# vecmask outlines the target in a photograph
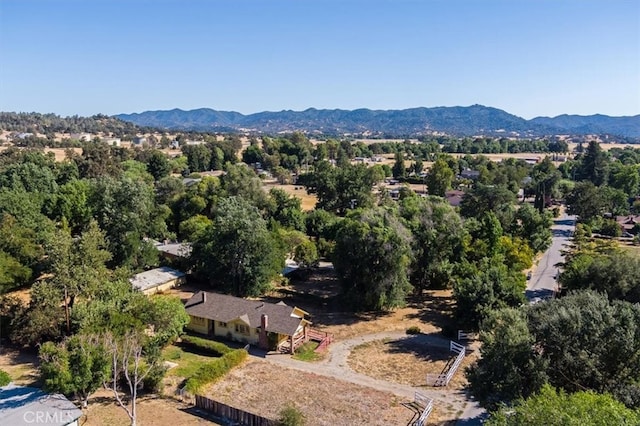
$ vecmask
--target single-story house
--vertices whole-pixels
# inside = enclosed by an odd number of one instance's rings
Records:
[[[78,426],[82,411],[61,394],[49,394],[37,388],[18,386],[11,384],[0,388],[0,425],[19,425],[42,424],[58,426]]]
[[[200,291],[193,295],[185,305],[186,311],[192,319],[186,327],[195,332],[213,337],[220,337],[235,341],[256,345],[262,349],[293,353],[300,345],[309,340],[322,340],[327,335],[311,329],[311,322],[307,319],[308,313],[296,307],[291,307],[282,302],[275,304],[251,300],[215,293]]]
[[[150,240],[163,257],[172,260],[180,258],[187,258],[190,256],[192,249],[191,243],[187,242],[178,242],[166,241],[158,242],[160,241]]]
[[[165,291],[183,284],[186,280],[185,273],[168,267],[161,267],[134,275],[133,277],[129,279],[133,287],[147,295],[150,295],[159,292]]]

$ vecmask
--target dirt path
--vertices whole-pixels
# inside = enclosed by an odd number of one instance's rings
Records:
[[[364,343],[387,339],[397,340],[410,338],[421,344],[448,348],[449,340],[436,336],[424,334],[409,336],[404,332],[393,331],[369,334],[333,343],[329,348],[329,354],[327,358],[318,362],[308,362],[296,360],[285,354],[267,353],[253,348],[251,355],[285,367],[315,374],[326,376],[398,395],[406,401],[412,401],[416,391],[434,400],[434,405],[446,410],[458,413],[459,422],[466,425],[481,424],[473,419],[482,412],[474,401],[463,391],[429,387],[415,387],[378,379],[352,371],[347,362],[349,354],[353,348]],[[461,370],[455,374],[462,374]]]

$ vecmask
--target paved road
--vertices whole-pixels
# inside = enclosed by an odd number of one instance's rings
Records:
[[[295,360],[290,355],[268,353],[251,347],[251,354],[267,361],[289,368],[331,377],[360,385],[395,394],[403,398],[408,402],[413,401],[414,395],[416,391],[434,400],[434,406],[446,407],[455,412],[462,411],[458,424],[468,426],[481,424],[480,419],[485,415],[485,411],[463,391],[434,388],[415,387],[377,379],[354,371],[347,365],[347,359],[350,352],[354,347],[366,342],[388,339],[412,339],[421,344],[449,348],[449,340],[438,336],[426,335],[415,335],[409,336],[404,332],[380,332],[333,343],[329,347],[329,356],[323,361],[314,363]],[[461,370],[455,374],[464,374]]]
[[[563,261],[563,257],[561,252],[568,243],[575,229],[575,216],[571,216],[564,214],[561,218],[555,219],[552,228],[553,235],[552,244],[548,250],[543,254],[527,283],[526,297],[531,302],[552,297],[557,290],[557,286],[556,277],[559,269],[555,265]]]

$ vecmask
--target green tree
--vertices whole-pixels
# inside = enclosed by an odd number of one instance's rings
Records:
[[[109,366],[109,359],[97,336],[75,335],[56,345],[51,342],[44,343],[39,349],[40,367],[40,373],[44,383],[44,389],[48,392],[62,393],[68,396],[73,395],[86,409],[89,396],[102,386],[104,379],[110,375]]]
[[[618,250],[601,253],[594,252],[585,249],[573,253],[564,264],[558,280],[564,292],[589,289],[608,294],[610,299],[626,300],[632,303],[640,303],[640,259],[626,252]]]
[[[606,296],[590,291],[580,291],[562,298],[535,305],[529,310],[529,328],[545,359],[549,360],[547,372],[550,384],[572,392],[589,389],[598,392],[608,392],[630,407],[640,407],[640,384],[637,379],[640,375],[640,305],[621,301],[609,301]]]
[[[504,186],[499,186],[485,185],[478,183],[471,189],[465,192],[460,205],[460,213],[463,217],[470,218],[476,218],[480,217],[485,213],[491,211],[497,216],[503,229],[508,229],[513,221],[514,211],[513,206],[516,200],[515,194]]]
[[[554,194],[557,185],[561,177],[560,173],[552,162],[550,157],[546,156],[544,160],[534,166],[532,173],[532,184],[535,189],[535,198],[534,205],[541,213],[543,212],[547,202]]]
[[[226,173],[220,178],[221,186],[226,196],[237,196],[245,199],[261,210],[267,206],[267,195],[262,187],[262,182],[252,169],[243,164],[234,165],[226,163],[225,168]]]
[[[571,392],[590,390],[600,393],[608,392],[627,406],[636,408],[640,406],[640,384],[637,379],[640,375],[640,306],[622,301],[609,301],[606,296],[590,291],[579,291],[558,299],[536,304],[526,308],[527,328],[523,329],[521,321],[509,320],[497,325],[490,321],[483,323],[483,332],[496,337],[496,343],[483,339],[483,356],[469,376],[472,392],[487,406],[500,402],[510,403],[515,399],[528,396],[539,389],[544,380],[530,381],[531,377],[542,377],[553,386]],[[521,356],[514,357],[508,349],[510,342],[526,336],[527,340],[522,345]],[[509,379],[504,375],[510,372],[516,372],[527,381]],[[505,383],[509,384],[508,392],[503,390]],[[493,349],[492,356],[484,354]]]
[[[413,246],[414,260],[411,266],[411,283],[417,292],[427,288],[447,288],[451,286],[455,265],[462,260],[463,252],[463,241],[465,237],[465,231],[460,216],[448,202],[435,198],[425,199],[414,194],[400,200],[400,213],[406,222],[413,235]]]
[[[640,186],[640,175],[637,164],[632,164],[624,165],[618,162],[611,164],[612,168],[609,184],[614,188],[623,191],[629,198],[637,196]]]
[[[595,218],[602,216],[606,209],[607,202],[602,191],[595,185],[591,182],[578,182],[570,193],[565,196],[569,214],[573,214],[578,216],[580,221],[587,222]]]
[[[334,254],[334,266],[343,287],[344,294],[350,306],[356,310],[387,310],[404,304],[407,295],[411,288],[408,278],[409,266],[411,262],[411,235],[392,213],[378,209],[376,210],[363,210],[341,222],[336,237],[336,244]]]
[[[218,289],[238,296],[259,295],[269,288],[271,280],[284,268],[284,253],[274,237],[267,229],[266,223],[257,209],[241,197],[229,197],[220,201],[212,224],[194,242],[191,256],[195,274]]]
[[[171,171],[171,165],[166,155],[162,152],[158,150],[153,150],[149,156],[146,165],[147,171],[153,176],[155,181],[158,181],[163,178],[168,176]]]
[[[524,312],[511,308],[504,308],[490,312],[482,323],[480,334],[480,340],[482,344],[480,348],[481,356],[466,372],[471,392],[483,406],[494,409],[501,403],[529,396],[540,389],[546,380],[546,362],[536,351],[534,345],[535,341],[529,330]]]
[[[551,226],[553,222],[550,212],[544,211],[539,211],[530,205],[525,203],[516,210],[514,223],[511,232],[513,235],[519,237],[528,242],[530,246],[536,253],[545,251],[551,244],[552,238]]]
[[[382,174],[375,168],[368,168],[362,164],[355,165],[347,164],[341,167],[334,167],[327,162],[321,162],[316,165],[316,169],[304,184],[308,193],[316,193],[318,198],[317,207],[332,212],[343,215],[350,209],[372,207],[374,203],[372,191],[373,186],[383,178]]]
[[[588,180],[596,186],[600,186],[606,184],[608,179],[608,161],[606,153],[602,151],[599,143],[591,140],[582,156],[580,165],[577,171],[576,179],[581,180]]]
[[[443,158],[439,158],[431,167],[426,177],[426,183],[429,194],[444,197],[447,190],[449,190],[454,177],[454,173],[451,169],[448,164]]]
[[[204,145],[185,145],[181,148],[183,153],[187,158],[187,165],[190,172],[196,172],[205,171],[209,170],[209,168],[211,161],[211,150]]]
[[[620,425],[633,425],[640,424],[640,412],[629,409],[607,394],[598,394],[592,391],[584,391],[568,394],[562,390],[557,390],[546,384],[538,393],[518,402],[515,407],[503,408],[493,413],[485,424],[489,426],[537,426],[542,424],[552,426],[597,426]]]
[[[404,159],[404,152],[398,151],[395,155],[395,161],[392,170],[393,176],[396,178],[404,178],[406,175],[406,171]]]
[[[453,295],[456,302],[456,316],[460,323],[472,329],[477,329],[482,321],[494,310],[502,308],[519,306],[525,302],[524,293],[526,286],[525,276],[519,271],[508,268],[501,257],[497,256],[492,259],[486,258],[479,262],[478,266],[472,266],[464,271],[459,278],[455,280],[453,288]]]
[[[287,194],[283,189],[273,188],[269,192],[269,204],[267,214],[268,218],[271,218],[284,227],[302,231],[305,227],[304,218],[304,214],[301,208],[301,200],[297,197]]]
[[[113,256],[111,266],[127,265],[134,269],[157,264],[157,252],[150,244],[145,242],[144,237],[163,239],[169,235],[165,221],[167,213],[156,206],[153,186],[124,177],[119,179],[105,178],[93,182],[90,202],[94,206],[95,216],[100,228],[104,231],[109,250]]]

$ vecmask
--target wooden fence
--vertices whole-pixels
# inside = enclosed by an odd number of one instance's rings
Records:
[[[417,421],[413,423],[413,426],[424,426],[427,419],[433,409],[433,399],[427,397],[415,391],[414,399],[414,403],[421,407],[423,411]]]
[[[205,397],[200,395],[195,395],[195,403],[196,407],[203,410],[211,413],[216,416],[226,419],[236,424],[247,426],[275,426],[279,423],[277,421],[262,417],[255,414],[244,411]]]
[[[441,374],[427,374],[427,385],[436,386],[434,387],[443,386],[447,386],[463,360],[466,353],[466,347],[453,341],[450,341],[450,351],[456,353],[457,355],[453,362],[449,364],[445,368],[445,372]]]
[[[333,337],[331,334],[314,329],[308,327],[307,332],[307,339],[310,340],[318,341],[319,343],[318,347],[315,350],[315,352],[319,352],[325,350],[329,344],[333,342]]]

